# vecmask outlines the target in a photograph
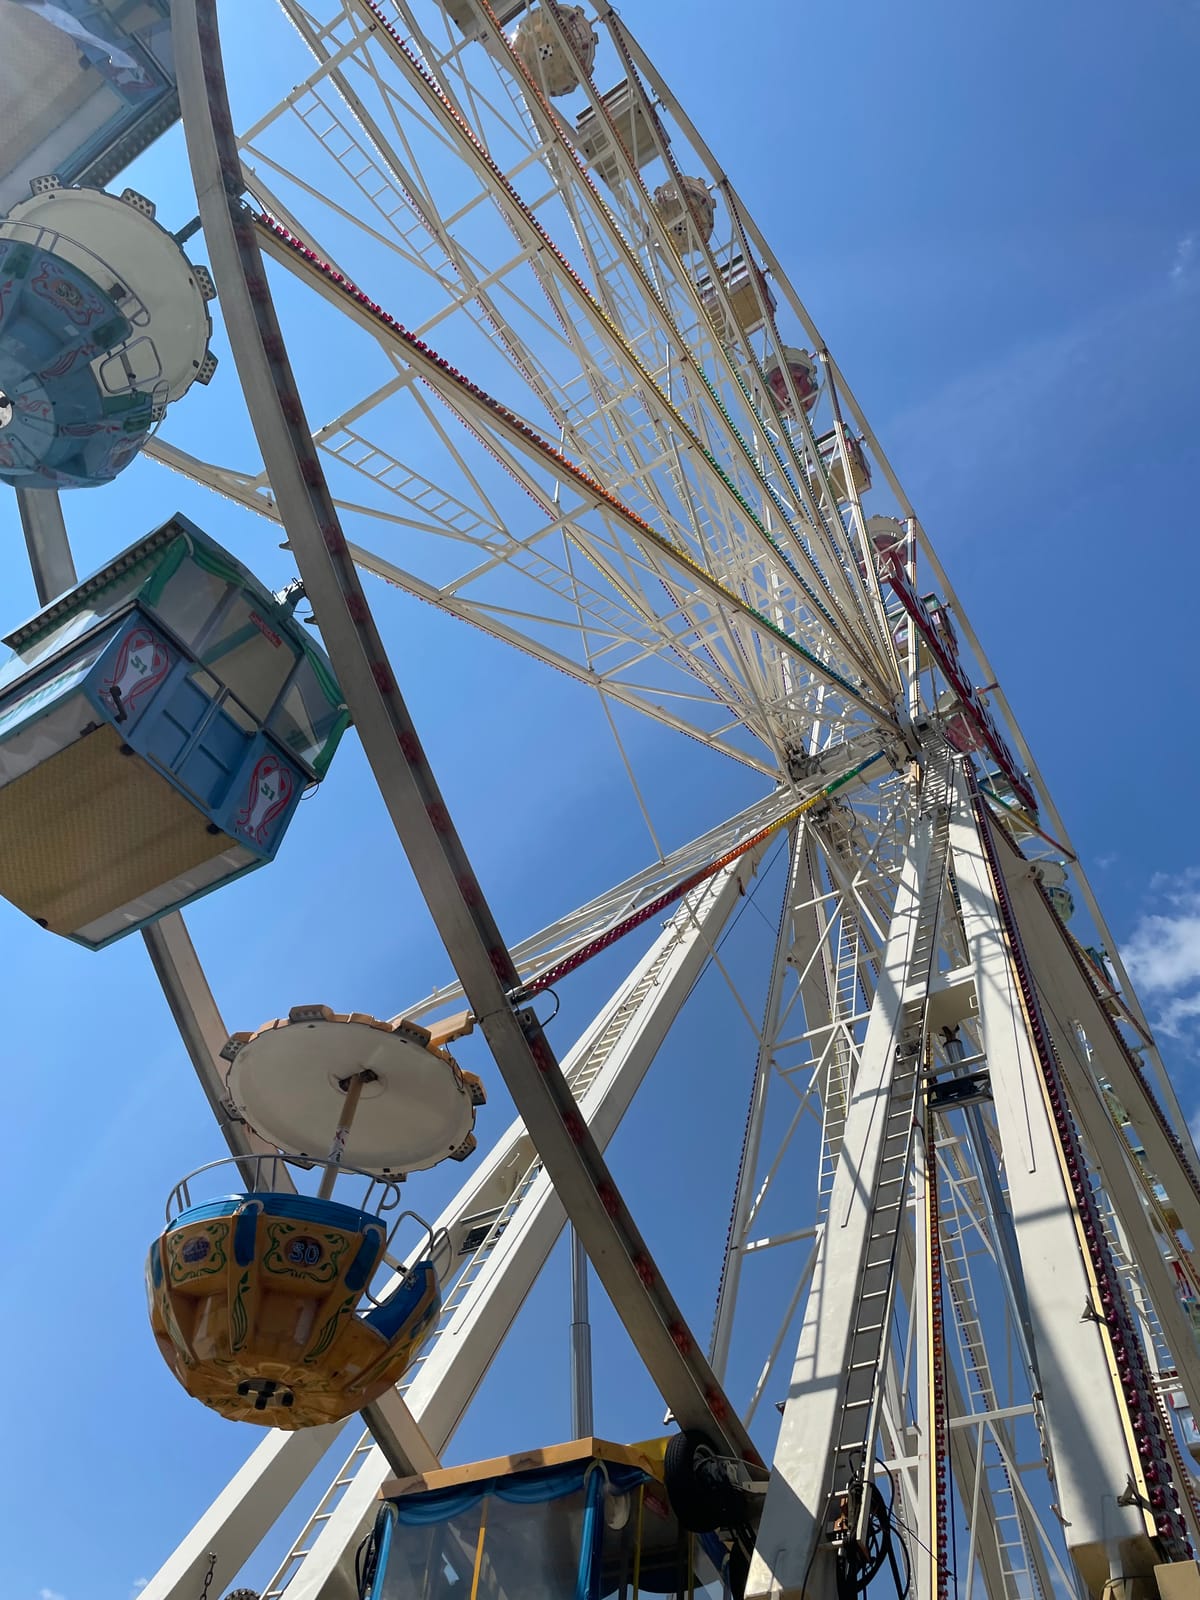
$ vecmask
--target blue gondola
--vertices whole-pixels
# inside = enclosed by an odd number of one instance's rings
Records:
[[[32,194],[0,218],[0,479],[28,489],[86,487],[108,483],[133,460],[166,410],[195,383],[208,383],[217,363],[207,348],[212,325],[206,303],[216,291],[206,270],[189,262],[174,237],[155,221],[153,203],[130,189],[118,197],[92,188],[65,187],[54,177],[34,180]]]
[[[328,662],[292,611],[213,540],[178,515],[5,638],[12,654],[0,669],[0,893],[42,926],[97,949],[274,858],[304,789],[321,780],[350,718]]]
[[[739,1580],[731,1578],[729,1549],[716,1533],[688,1534],[673,1511],[664,1481],[664,1439],[626,1446],[587,1437],[572,1443],[386,1483],[371,1542],[359,1562],[359,1600],[459,1600],[468,1596],[521,1596],[539,1600],[605,1600],[641,1594],[724,1600],[742,1592]]]

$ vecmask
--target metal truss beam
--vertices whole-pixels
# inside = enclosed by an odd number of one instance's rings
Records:
[[[405,1391],[410,1407],[436,1443],[448,1442],[563,1228],[567,1212],[548,1175],[539,1165],[519,1206],[467,1295]],[[698,894],[632,975],[624,993],[641,998],[616,1047],[580,1103],[580,1113],[602,1148],[608,1144],[667,1031],[714,946],[719,930],[738,903],[742,875],[730,872],[711,893]],[[289,1589],[290,1600],[353,1600],[353,1555],[375,1512],[375,1498],[388,1470],[377,1451],[363,1467],[353,1489],[324,1528]],[[586,1069],[588,1052],[599,1048],[608,1030],[602,1015],[588,1038],[564,1059],[564,1070],[573,1076]]]
[[[532,474],[551,469],[561,491],[577,494],[579,503],[566,513],[572,522],[597,511],[635,546],[641,558],[667,583],[672,593],[679,590],[683,612],[701,636],[714,619],[721,624],[718,634],[737,623],[766,655],[791,660],[793,673],[810,675],[809,691],[821,684],[849,702],[852,710],[874,716],[883,727],[896,728],[886,689],[873,680],[856,686],[843,674],[854,671],[857,663],[829,664],[814,651],[828,647],[823,639],[811,649],[800,640],[809,636],[816,624],[802,616],[788,628],[777,625],[723,577],[719,578],[672,536],[663,534],[571,462],[503,406],[455,372],[432,351],[419,345],[399,325],[384,321],[376,308],[352,287],[333,284],[323,263],[311,260],[262,219],[258,228],[264,248],[297,276],[310,283],[406,361],[473,431],[483,432],[533,498],[549,506],[551,495]],[[575,527],[574,534],[619,589],[621,585],[609,553]],[[789,611],[800,603],[798,594]]]
[[[714,1370],[723,1379],[728,1359],[749,1223],[754,1200],[768,1089],[774,1067],[781,1009],[793,946],[794,908],[808,882],[805,846],[806,825],[802,820],[789,840],[789,864],[782,906],[751,1093],[751,1105],[736,1182],[732,1220],[718,1296],[711,1351]]]
[[[665,706],[663,690],[643,690],[627,684],[612,672],[581,663],[497,615],[485,605],[447,591],[378,552],[349,541],[347,546],[357,566],[413,597],[568,676],[582,686],[602,692],[620,704],[771,778],[777,774],[777,763],[763,760]],[[160,437],[148,440],[144,455],[283,527],[278,508],[256,477],[201,461]],[[338,509],[403,525],[403,520],[339,500]]]
[[[1003,851],[1008,885],[1021,915],[1023,932],[1045,988],[1052,1026],[1070,1044],[1063,1061],[1069,1071],[1079,1060],[1080,1045],[1073,1026],[1082,1027],[1092,1059],[1092,1070],[1109,1083],[1125,1111],[1151,1170],[1165,1187],[1173,1208],[1177,1211],[1185,1240],[1175,1239],[1177,1250],[1191,1257],[1194,1272],[1200,1282],[1200,1178],[1186,1154],[1181,1137],[1158,1102],[1148,1078],[1115,1021],[1105,1009],[1071,935],[1050,908],[1023,858],[997,829],[998,847]],[[1092,1075],[1075,1066],[1081,1106],[1087,1104],[1086,1086]],[[1127,1207],[1120,1209],[1123,1222]]]

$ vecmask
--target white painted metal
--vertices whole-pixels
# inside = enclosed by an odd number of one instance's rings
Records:
[[[952,825],[955,870],[961,887],[963,923],[975,977],[982,1037],[987,1051],[998,1126],[1005,1155],[1009,1197],[1020,1250],[1043,1387],[1042,1397],[1054,1461],[1056,1490],[1071,1553],[1094,1593],[1108,1580],[1111,1554],[1118,1551],[1123,1571],[1145,1570],[1152,1561],[1146,1537],[1146,1516],[1139,1506],[1119,1504],[1138,1462],[1113,1387],[1109,1357],[1094,1319],[1095,1291],[1080,1253],[1075,1213],[1041,1090],[1037,1059],[1023,1020],[1022,1002],[1010,962],[979,835],[965,801],[956,810]]]
[[[810,1293],[747,1588],[747,1596],[802,1590],[811,1580],[819,1589],[829,1585],[826,1527],[838,1495],[848,1493],[856,1482],[871,1481],[884,1364],[889,1346],[899,1232],[905,1225],[913,1123],[920,1089],[926,996],[932,975],[946,864],[948,812],[946,760],[930,772],[920,813],[916,816],[858,1070],[850,1096],[816,1274]]]
[[[470,1087],[444,1056],[428,1048],[414,1030],[385,1031],[365,1020],[329,1019],[317,1015],[261,1030],[236,1046],[227,1074],[227,1092],[245,1120],[279,1148],[319,1158],[326,1153],[340,1120],[347,1091],[340,1086],[357,1079],[364,1115],[356,1115],[338,1143],[338,1159],[359,1170],[394,1174],[427,1169],[459,1151],[476,1123]]]
[[[73,586],[77,578],[58,493],[53,490],[18,489],[15,495],[39,603],[44,604]]]
[[[435,1441],[448,1441],[561,1230],[566,1213],[536,1159],[521,1174],[509,1204],[499,1209],[488,1236],[447,1303],[437,1338],[401,1390]],[[673,1018],[689,992],[740,892],[741,877],[733,872],[683,910],[564,1064],[580,1097],[581,1110],[602,1147],[607,1144]],[[356,1478],[357,1492],[327,1523],[304,1563],[296,1595],[337,1594],[349,1578],[349,1562],[373,1515],[372,1499],[387,1472],[386,1463],[375,1453]]]
[[[800,875],[806,867],[804,840],[805,825],[802,821],[790,842],[790,863],[767,997],[765,1020],[760,1038],[750,1104],[737,1179],[723,1274],[718,1292],[711,1351],[712,1367],[722,1378],[726,1370],[744,1254],[755,1247],[749,1231],[769,1083],[775,1066],[774,1051],[779,1036],[787,970],[794,953],[792,936]],[[803,881],[807,888],[808,876],[805,871]]]

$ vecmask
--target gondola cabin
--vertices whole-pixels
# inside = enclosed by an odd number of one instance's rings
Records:
[[[6,637],[11,654],[0,669],[0,893],[43,927],[97,949],[274,858],[303,792],[322,778],[350,719],[328,662],[286,601],[280,601],[217,543],[178,515]]]
[[[437,1319],[442,1301],[435,1264],[428,1250],[376,1297],[369,1285],[384,1265],[389,1223],[373,1209],[301,1193],[271,1191],[270,1180],[283,1161],[257,1162],[265,1187],[177,1210],[148,1254],[145,1277],[152,1332],[164,1360],[187,1393],[228,1419],[291,1430],[341,1421],[377,1398],[398,1381]],[[381,1188],[371,1179],[369,1193]]]
[[[466,1160],[475,1149],[475,1110],[486,1101],[481,1081],[459,1068],[444,1046],[470,1029],[464,1013],[445,1020],[433,1031],[406,1017],[388,1021],[308,1003],[252,1032],[234,1034],[220,1054],[230,1064],[221,1095],[225,1104],[280,1154],[222,1159],[182,1179],[167,1202],[166,1228],[150,1247],[145,1274],[151,1326],[160,1354],[186,1392],[226,1418],[293,1429],[340,1421],[373,1402],[398,1381],[439,1319],[442,1278],[454,1258],[449,1234],[400,1206],[403,1179],[447,1159]],[[397,1229],[411,1220],[426,1236],[407,1266],[392,1253]],[[205,1199],[193,1190],[237,1165],[238,1190]],[[322,1174],[315,1194],[301,1188],[315,1168]],[[344,1193],[366,1180],[352,1205]]]
[[[494,1600],[517,1595],[526,1600],[587,1600],[654,1595],[719,1598],[728,1594],[726,1547],[716,1535],[685,1532],[671,1509],[663,1482],[664,1439],[630,1447],[588,1438],[569,1444],[385,1483],[370,1550],[361,1566],[360,1600]]]
[[[89,487],[109,483],[136,456],[167,409],[195,383],[208,384],[217,364],[208,347],[212,324],[206,305],[216,292],[207,270],[189,262],[175,238],[154,220],[154,204],[131,189],[118,197],[93,188],[64,186],[54,177],[34,179],[32,194],[0,218],[0,479],[22,489]]]
[[[835,429],[816,439],[822,463],[838,501],[844,503],[850,500],[851,496],[847,489],[847,479]],[[862,440],[852,435],[846,434],[846,451],[850,465],[850,481],[854,494],[860,497],[870,489],[872,481],[871,469],[864,450]]]
[[[536,4],[526,12],[512,36],[512,49],[524,64],[536,84],[551,96],[559,97],[570,94],[581,82],[581,73],[589,75],[594,60],[597,38],[581,7],[564,4],[555,7],[556,17]],[[563,33],[570,43],[564,48]]]
[[[805,349],[785,346],[782,351],[788,374],[777,360],[767,367],[766,378],[781,414],[791,418],[794,414],[792,395],[793,389],[804,411],[809,413],[816,404],[819,392],[819,371],[816,357]]]
[[[707,273],[697,276],[696,287],[702,303],[710,316],[726,322],[725,307],[736,328],[744,335],[748,336],[763,326],[764,322],[778,307],[763,269],[748,262],[740,253],[718,268],[723,294]]]

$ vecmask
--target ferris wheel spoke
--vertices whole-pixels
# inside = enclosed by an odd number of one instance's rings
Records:
[[[776,793],[697,840],[663,858],[603,896],[513,948],[513,958],[529,992],[546,985],[529,982],[537,971],[573,971],[581,954],[598,953],[660,911],[682,893],[780,829],[791,826],[806,807],[814,804],[823,791],[819,790],[798,805],[794,792]],[[461,991],[454,987],[440,989],[405,1013],[419,1017],[459,995]],[[866,772],[872,763],[870,757],[863,761],[861,747],[845,751],[846,775],[852,779]],[[759,1031],[734,983],[735,997],[756,1037]],[[787,1083],[788,1090],[799,1095],[793,1084]]]
[[[450,369],[431,352],[417,345],[393,323],[389,331],[421,375],[449,402],[474,432],[481,424],[497,449],[501,439],[521,456],[541,466],[552,462],[556,487],[571,482],[584,489],[584,503],[591,508],[602,508],[609,519],[616,513],[623,531],[646,553],[653,550],[655,559],[700,580],[701,588],[718,594],[731,604],[735,612],[765,626],[818,673],[888,723],[892,718],[881,706],[874,706],[835,669],[828,667],[790,635],[783,635],[757,609],[716,579],[708,576],[704,569],[577,468],[571,466],[554,448]],[[262,231],[275,252],[285,249],[291,264],[300,263],[307,274],[325,271],[320,264],[299,253],[296,245],[281,241],[281,230],[262,226]],[[508,452],[504,463],[544,505],[549,503],[555,490],[540,491]],[[363,304],[359,294],[360,314],[378,321],[383,314]],[[348,299],[358,291],[343,290]]]
[[[345,299],[357,299],[358,317],[364,322],[379,323],[420,374],[473,428],[481,424],[492,435],[539,464],[552,461],[559,476],[564,468],[575,482],[586,486],[590,499],[620,513],[625,526],[666,554],[671,563],[685,563],[689,570],[702,575],[710,587],[726,588],[705,573],[703,568],[651,527],[578,468],[503,407],[463,379],[426,347],[420,346],[351,286],[334,285]],[[301,247],[282,238],[282,230],[261,224],[265,242],[292,267],[311,279],[315,274],[328,278],[323,265],[302,253]],[[510,457],[505,460],[510,470],[515,470]]]
[[[578,287],[578,280],[567,274],[562,281],[569,294]],[[671,414],[672,422],[672,426],[678,426],[681,421],[678,412],[674,412]],[[566,308],[564,304],[560,309],[560,318],[565,323],[567,322],[567,318],[563,313]],[[553,262],[556,260],[556,256],[552,254],[547,255],[543,252],[547,259]],[[578,318],[575,318],[571,326],[578,326]],[[591,366],[594,371],[595,369],[595,360],[591,358]],[[415,62],[410,61],[410,65],[415,67]],[[521,206],[522,213],[523,212],[528,209]],[[744,502],[745,498],[743,494],[740,499]],[[589,358],[585,355],[585,365]],[[645,391],[643,386],[643,393]]]
[[[362,546],[351,547],[357,564],[455,617],[468,622],[543,661],[589,687],[603,686],[605,691],[634,709],[767,774],[774,769],[747,750],[728,742],[727,735],[746,723],[743,717],[723,724],[712,713],[726,704],[731,686],[710,679],[708,694],[686,694],[662,680],[645,684],[621,681],[640,660],[651,658],[662,664],[661,646],[643,640],[632,657],[626,647],[631,642],[630,623],[615,623],[611,604],[589,624],[588,635],[594,645],[605,637],[622,646],[622,659],[601,669],[583,666],[546,642],[546,627],[569,627],[567,622],[546,617],[544,606],[539,613],[519,613],[455,595]],[[273,505],[255,490],[251,478],[198,462],[162,439],[153,442],[148,452],[153,457],[278,522]],[[504,615],[524,615],[537,624],[541,637],[508,625]],[[444,524],[423,524],[413,518],[397,518],[398,525],[411,531],[422,526],[439,535],[448,532]],[[380,511],[340,499],[338,503],[360,514],[390,520]],[[691,677],[696,675],[695,657],[677,648],[672,659],[688,665]],[[692,706],[697,714],[693,720],[672,711],[663,701]],[[546,572],[558,570],[543,563]]]
[[[769,776],[777,769],[772,764],[727,737],[745,729],[742,719],[714,720],[713,709],[723,703],[710,694],[671,691],[663,682],[644,684],[622,681],[623,666],[601,670],[585,666],[530,632],[509,625],[487,604],[454,597],[421,576],[364,547],[353,544],[349,547],[356,564],[384,581],[540,661],[590,689],[602,687],[605,694],[636,712],[692,739],[726,757]],[[202,463],[159,437],[148,445],[146,455],[280,525],[279,513],[250,476]],[[359,516],[398,522],[398,526],[411,529],[423,526],[413,519],[390,519],[375,509],[339,499],[339,508]],[[642,653],[661,659],[656,645],[644,644]],[[695,709],[691,719],[664,702]],[[595,623],[592,636],[601,636],[612,624]],[[427,530],[441,535],[446,532],[444,524],[425,524]],[[627,632],[611,632],[612,640],[626,642]],[[544,633],[545,617],[536,618]]]
[[[777,443],[771,449],[793,492],[798,493],[813,526],[833,557],[829,570],[843,580],[856,581],[856,562],[849,547],[820,450],[816,447],[806,413],[784,355],[772,311],[762,292],[758,291],[764,324],[770,332],[770,347],[786,387],[794,423],[807,447],[790,451],[794,476],[787,472]],[[627,189],[640,193],[639,231],[661,231],[659,219],[635,167],[631,165],[618,140],[613,140],[614,158],[626,167]],[[876,594],[874,607],[863,608],[861,588],[855,601],[875,633],[882,660],[890,661],[893,671],[899,671],[886,629],[880,631],[881,607]],[[728,308],[728,298],[721,271],[706,239],[692,235],[688,250],[703,257],[709,283],[717,286]],[[628,52],[620,24],[611,10],[604,18],[629,73],[628,83],[637,84],[636,68]],[[750,247],[735,203],[730,195],[729,213],[740,260],[751,260]],[[656,131],[657,151],[669,169],[678,188],[686,181],[672,154],[670,142]],[[736,388],[749,401],[744,378],[724,346],[716,347]],[[764,394],[765,405],[776,424],[778,440],[790,448],[795,440],[788,426],[781,426],[776,402]],[[709,326],[704,301],[697,295],[695,278],[685,277],[682,281],[700,311],[702,323]],[[589,84],[584,84],[595,111],[608,115]],[[717,192],[725,193],[729,185],[719,169],[714,168]],[[861,512],[855,492],[851,497],[853,514],[861,524]],[[829,544],[832,529],[836,528],[837,540]],[[663,249],[664,258],[672,255],[669,247]],[[651,126],[658,131],[657,119],[651,118]]]
[[[242,139],[243,151],[293,185],[333,219],[352,226],[369,239],[396,249],[403,259],[432,276],[446,300],[416,321],[416,335],[432,332],[458,311],[468,316],[488,340],[505,349],[521,376],[534,390],[551,416],[561,421],[562,403],[554,394],[554,380],[528,340],[514,331],[514,321],[523,322],[544,348],[546,339],[571,349],[562,321],[542,316],[513,287],[514,276],[532,260],[533,248],[525,247],[500,265],[484,265],[441,218],[418,173],[400,158],[348,85],[340,69],[331,69],[333,87],[326,98],[291,97],[277,109],[277,115],[293,114],[354,188],[358,205],[339,204],[332,194],[303,178],[290,143],[287,161],[275,157],[250,138]],[[281,221],[288,223],[289,211],[251,172],[252,183]],[[486,188],[479,187],[471,206],[490,205]],[[363,215],[377,214],[379,227],[370,228]],[[295,230],[312,239],[314,231],[295,222]],[[384,164],[378,154],[380,147],[390,150],[390,160]],[[460,222],[467,213],[461,207],[455,217]]]
[[[677,244],[671,240],[641,180],[637,166],[617,137],[611,141],[613,161],[623,174],[626,195],[636,193],[639,204],[638,215],[624,217],[631,239],[650,240],[657,253],[658,276],[651,282],[582,165],[560,120],[518,56],[509,49],[514,68],[535,90],[527,103],[546,143],[559,140],[556,165],[565,202],[573,192],[561,175],[565,173],[579,191],[594,202],[597,229],[603,229],[647,290],[647,302],[655,335],[673,335],[664,354],[669,361],[677,352],[691,358],[681,362],[680,381],[686,386],[690,373],[698,373],[712,398],[722,405],[704,369],[711,362],[724,367],[722,377],[747,399],[744,380],[723,346],[706,338],[711,328],[693,278],[677,272]],[[760,457],[750,457],[760,483],[786,520],[795,514],[794,507],[785,507],[769,480],[761,476],[766,462]],[[585,74],[580,81],[593,114],[607,122],[608,110]],[[657,151],[680,182],[667,140],[658,137],[655,119],[649,121]],[[565,50],[572,48],[561,14],[552,10],[546,16]],[[688,326],[688,338],[685,342],[671,297],[671,289],[684,290],[682,305]],[[690,240],[717,279],[716,265],[705,241]],[[720,412],[745,454],[747,447],[724,407]],[[506,45],[503,36],[489,18],[493,47],[498,51]],[[581,207],[574,209],[577,233],[583,235],[585,228]],[[589,256],[599,282],[604,275],[593,252]]]

